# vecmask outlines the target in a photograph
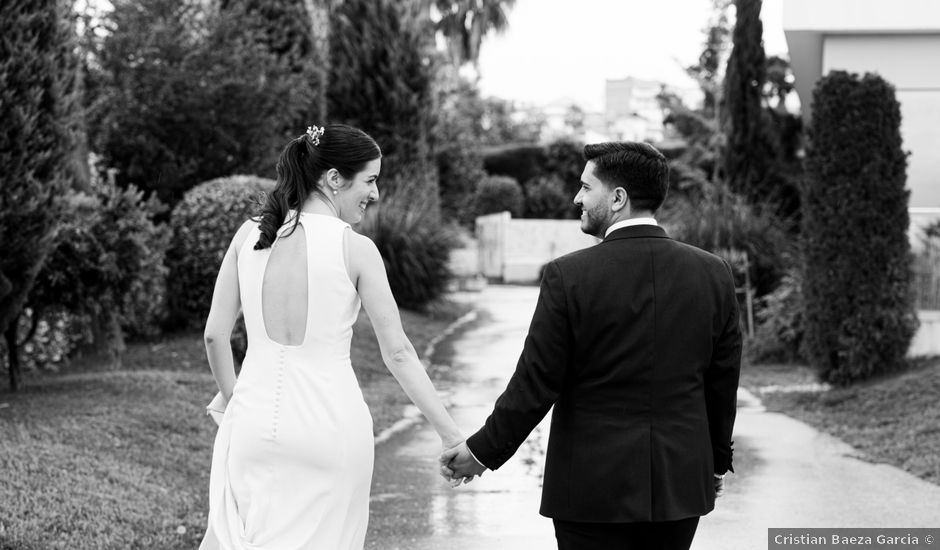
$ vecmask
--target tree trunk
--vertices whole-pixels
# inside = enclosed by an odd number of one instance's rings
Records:
[[[321,125],[326,125],[328,118],[327,93],[331,68],[331,58],[329,50],[330,40],[330,18],[331,6],[335,0],[303,0],[310,20],[312,42],[314,47],[314,52],[317,75],[315,105],[319,120],[311,122]]]
[[[8,355],[8,361],[10,390],[16,393],[19,389],[21,375],[18,351],[17,331],[19,316],[10,323],[10,324],[4,332]]]

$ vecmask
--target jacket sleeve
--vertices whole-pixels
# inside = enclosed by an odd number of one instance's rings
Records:
[[[711,362],[705,374],[705,390],[706,406],[714,463],[714,472],[719,475],[732,470],[732,434],[737,405],[736,398],[740,372],[742,351],[742,334],[740,328],[737,300],[735,296],[733,277],[726,264],[729,279],[727,293],[730,293],[729,306],[725,308],[728,312],[726,322],[715,340]]]
[[[515,371],[482,428],[467,440],[467,445],[478,460],[489,469],[496,470],[512,456],[557,400],[562,389],[571,351],[571,336],[561,273],[557,265],[552,261],[546,266],[536,307],[520,358]]]

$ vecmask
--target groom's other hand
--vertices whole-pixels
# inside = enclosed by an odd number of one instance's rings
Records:
[[[466,444],[465,441],[455,447],[446,450],[440,455],[441,471],[442,475],[449,480],[453,480],[462,478],[466,484],[475,477],[481,474],[487,469],[475,459]]]
[[[724,476],[722,475],[714,474],[714,484],[716,495],[716,497],[721,497],[724,493]]]

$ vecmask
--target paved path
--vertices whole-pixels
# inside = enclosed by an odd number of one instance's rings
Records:
[[[716,510],[702,519],[693,550],[752,550],[766,547],[767,527],[940,527],[940,488],[892,467],[863,462],[848,445],[785,416],[764,411],[752,396],[742,391],[735,430],[736,474],[727,477],[727,495],[719,499]],[[551,521],[537,514],[548,423],[547,418],[506,465],[465,486],[453,490],[437,477],[436,458],[441,443],[425,422],[377,447],[371,522],[367,548],[425,550],[441,548],[469,550],[555,548]],[[480,320],[461,337],[440,347],[436,360],[446,359],[452,368],[453,381],[438,387],[451,398],[451,409],[458,423],[469,433],[482,424],[516,365],[537,295],[537,287],[491,286],[475,297],[481,310]]]

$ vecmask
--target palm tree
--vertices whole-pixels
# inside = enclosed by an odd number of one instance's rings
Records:
[[[441,16],[436,29],[445,36],[452,61],[459,67],[471,62],[475,74],[479,77],[479,69],[478,65],[480,49],[483,38],[491,31],[502,32],[508,25],[508,10],[514,6],[516,0],[436,0],[434,4]]]

